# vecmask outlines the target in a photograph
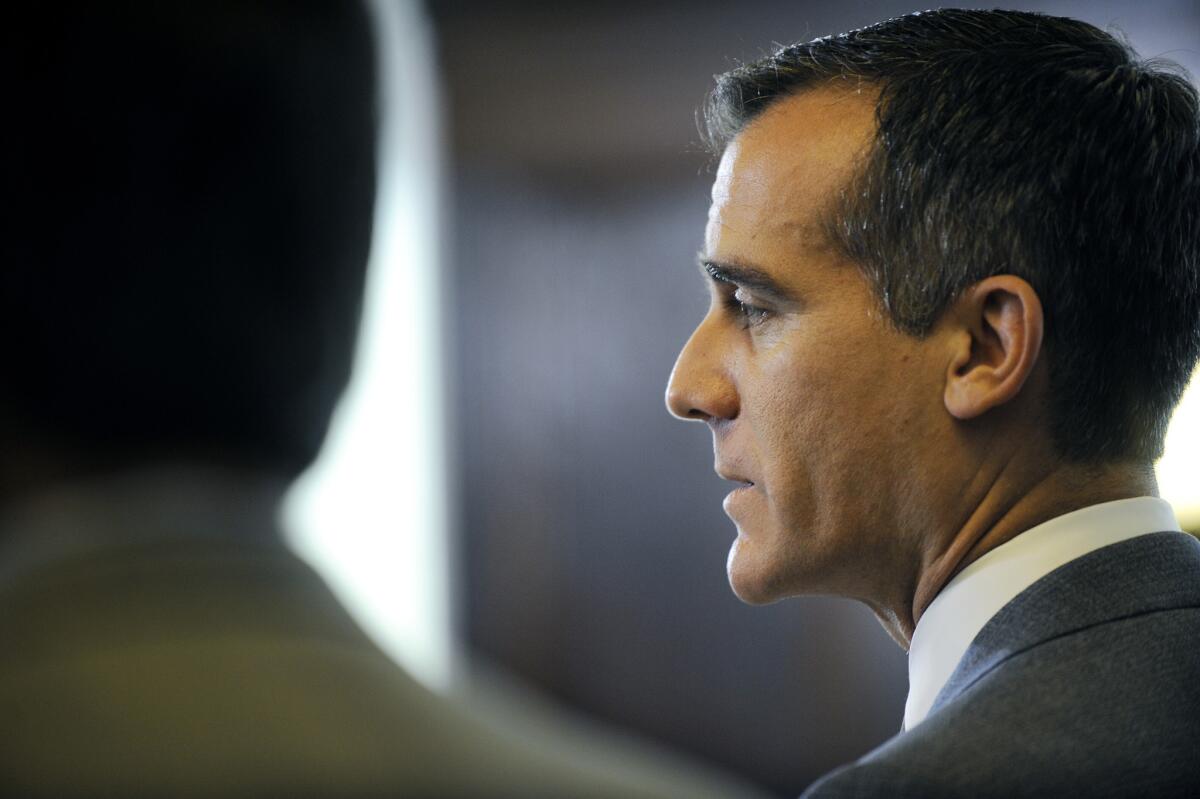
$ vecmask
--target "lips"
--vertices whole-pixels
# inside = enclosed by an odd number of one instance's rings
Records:
[[[755,497],[757,493],[753,482],[735,477],[725,477],[731,481],[739,484],[727,494],[722,504],[725,513],[736,523],[749,511],[750,507],[758,501]]]
[[[741,484],[741,487],[749,487],[755,484],[752,480],[739,474],[723,471],[718,469],[717,472],[720,477],[725,480]]]
[[[737,524],[739,515],[743,517],[757,501],[754,495],[758,493],[755,489],[756,483],[749,476],[729,464],[718,463],[714,471],[723,479],[736,484],[725,498],[722,504],[726,514]]]

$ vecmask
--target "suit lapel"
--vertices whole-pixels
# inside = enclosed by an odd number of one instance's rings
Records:
[[[1167,532],[1139,536],[1094,551],[1064,565],[1034,583],[1005,606],[981,629],[932,705],[931,716],[1009,658],[1049,640],[1110,621],[1173,608],[1200,606],[1200,540],[1183,533]]]

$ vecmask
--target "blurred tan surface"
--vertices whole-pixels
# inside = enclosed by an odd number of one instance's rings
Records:
[[[502,702],[480,711],[427,691],[384,656],[359,630],[316,575],[272,536],[249,539],[215,527],[203,536],[189,514],[175,527],[154,512],[137,513],[128,484],[120,494],[125,503],[109,508],[95,500],[105,492],[77,491],[68,505],[103,532],[110,510],[136,527],[122,544],[75,547],[72,554],[43,558],[0,583],[0,729],[0,779],[6,791],[25,796],[118,795],[122,796],[369,795],[405,796],[690,797],[750,795],[730,782],[607,735],[582,730],[551,714],[528,715],[521,701]],[[9,517],[6,539],[20,538]],[[54,514],[55,527],[68,521],[62,512]],[[196,493],[192,484],[176,498]],[[209,501],[220,491],[201,492]]]

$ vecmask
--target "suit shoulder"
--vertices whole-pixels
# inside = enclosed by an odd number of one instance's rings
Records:
[[[1169,796],[1193,795],[1200,782],[1200,765],[1189,748],[1200,732],[1200,657],[1180,642],[1194,639],[1200,614],[1189,607],[1124,619],[1066,635],[1011,655],[963,689],[912,730],[898,735],[855,763],[833,773],[812,787],[808,796],[829,799],[836,797],[914,796],[1031,797],[1070,795],[1082,790],[1093,797],[1138,795]]]
[[[840,768],[824,776],[805,791],[800,799],[935,799],[954,795],[953,791],[942,785],[935,775],[920,771],[890,759],[864,760]]]

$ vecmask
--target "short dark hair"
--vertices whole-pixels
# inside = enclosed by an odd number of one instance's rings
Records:
[[[1142,61],[1128,45],[1085,22],[1024,12],[949,9],[909,15],[843,34],[794,45],[720,76],[704,107],[707,141],[717,152],[773,102],[815,86],[866,86],[878,92],[875,142],[845,193],[832,204],[827,226],[832,241],[865,273],[892,323],[913,336],[928,334],[950,302],[969,286],[993,274],[1014,274],[1030,282],[1043,302],[1046,319],[1045,355],[1051,367],[1048,406],[1052,440],[1061,456],[1071,461],[1152,460],[1160,455],[1166,426],[1200,355],[1200,119],[1196,89],[1170,64]]]
[[[125,0],[67,2],[27,4],[0,32],[6,120],[1,133],[4,190],[9,196],[0,283],[0,418],[11,434],[80,454],[104,452],[122,461],[203,455],[294,473],[312,461],[350,371],[371,231],[375,184],[376,92],[374,35],[363,4],[322,0],[214,0],[196,4]]]

